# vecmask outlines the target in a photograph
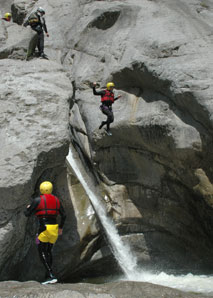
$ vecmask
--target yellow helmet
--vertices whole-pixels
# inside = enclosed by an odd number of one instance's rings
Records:
[[[5,19],[10,18],[12,17],[11,13],[5,13],[4,18],[7,18]]]
[[[41,183],[40,186],[40,190],[41,194],[51,194],[53,189],[53,187],[52,183],[48,181],[45,181]]]
[[[106,86],[108,91],[109,90],[110,90],[111,87],[115,87],[114,83],[112,82],[108,82]]]

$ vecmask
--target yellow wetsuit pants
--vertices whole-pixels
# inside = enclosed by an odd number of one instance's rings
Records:
[[[41,242],[45,242],[45,243],[47,242],[53,244],[57,241],[58,235],[58,224],[52,225],[46,224],[45,227],[46,225],[46,230],[40,233],[38,237],[38,238]]]

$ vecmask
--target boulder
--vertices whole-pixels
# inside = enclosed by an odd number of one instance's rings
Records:
[[[0,28],[4,28],[3,30],[4,34],[2,40],[0,44],[0,59],[8,59],[24,60],[26,57],[28,47],[30,40],[33,36],[33,32],[29,28],[25,28],[18,25],[14,23],[9,23],[2,22]]]
[[[11,6],[12,15],[13,19],[13,22],[17,23],[18,25],[22,25],[24,20],[26,16],[26,11],[25,7],[26,1],[20,0],[14,0],[13,4]]]

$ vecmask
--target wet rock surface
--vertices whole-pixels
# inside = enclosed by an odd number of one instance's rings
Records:
[[[35,282],[20,283],[11,281],[12,282],[1,282],[0,284],[1,290],[0,294],[2,298],[7,297],[36,297],[44,298],[47,297],[58,297],[89,298],[139,298],[137,297],[152,298],[166,297],[173,298],[173,297],[190,298],[197,297],[202,298],[206,297],[201,294],[185,293],[177,290],[150,284],[148,283],[124,282],[109,283],[104,285],[84,284],[67,284],[45,285],[45,286]],[[213,297],[212,295],[207,297]]]

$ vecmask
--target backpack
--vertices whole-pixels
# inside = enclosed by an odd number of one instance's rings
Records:
[[[31,13],[28,18],[28,21],[29,25],[38,25],[36,24],[40,23],[40,21],[38,15],[35,13]]]

